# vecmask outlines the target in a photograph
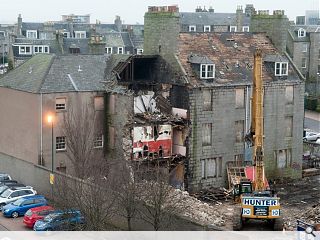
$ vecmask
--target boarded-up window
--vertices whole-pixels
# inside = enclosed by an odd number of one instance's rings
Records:
[[[290,117],[286,117],[285,119],[286,129],[286,137],[292,137],[292,132],[293,122],[293,118],[291,115]]]
[[[244,90],[243,88],[241,89],[236,89],[236,108],[244,108]]]
[[[286,86],[285,90],[286,104],[293,104],[294,94],[294,90],[293,86]]]
[[[291,154],[291,149],[283,149],[285,150],[280,150],[277,152],[275,152],[275,153],[277,160],[277,167],[280,168],[285,168],[290,166],[291,164],[292,157]]]
[[[222,177],[222,170],[223,172],[222,165],[222,157],[218,157],[217,160],[217,170],[218,168],[217,173],[218,177]]]
[[[212,124],[210,123],[208,124],[203,124],[202,127],[202,146],[210,146],[211,144],[211,140],[212,128]]]
[[[94,107],[96,111],[103,110],[104,108],[104,98],[101,96],[97,96],[99,97],[94,97]]]
[[[110,114],[114,114],[115,112],[115,95],[110,95],[109,102],[109,110]]]
[[[217,168],[216,159],[208,159],[207,162],[207,177],[216,177],[216,172]]]
[[[206,176],[205,171],[205,167],[206,163],[205,159],[202,159],[201,162],[201,178],[205,178]]]
[[[115,147],[115,131],[114,127],[109,127],[109,145],[110,149],[114,149]]]
[[[203,90],[203,110],[206,111],[211,111],[212,109],[212,96],[211,92],[212,94],[211,90]]]
[[[235,122],[235,139],[236,143],[240,143],[243,142],[244,138],[244,121],[242,120],[240,120]]]

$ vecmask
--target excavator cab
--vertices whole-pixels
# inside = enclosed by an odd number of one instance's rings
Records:
[[[253,188],[252,183],[250,180],[241,180],[240,183],[235,185],[233,189],[233,193],[234,201],[236,202],[240,202],[240,196],[243,194],[251,194],[253,192]]]

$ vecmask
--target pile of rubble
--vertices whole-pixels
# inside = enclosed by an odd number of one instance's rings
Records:
[[[220,227],[225,226],[226,219],[225,218],[224,214],[219,212],[218,207],[210,205],[207,203],[203,202],[192,196],[190,196],[188,192],[176,189],[174,190],[176,194],[174,194],[178,200],[183,204],[180,204],[181,208],[180,206],[179,213],[180,211],[181,215],[193,221],[201,224],[207,226],[213,225],[214,226]],[[188,207],[183,207],[186,206]]]
[[[211,187],[211,188],[204,190],[202,190],[198,192],[191,195],[192,196],[202,201],[211,203],[215,203],[216,205],[220,205],[222,204],[221,201],[227,201],[232,199],[232,190],[228,190],[224,188],[219,188]]]

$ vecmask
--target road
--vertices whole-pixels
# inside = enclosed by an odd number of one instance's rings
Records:
[[[313,112],[309,111],[306,111],[305,113],[304,128],[306,128],[316,132],[320,132],[320,113]]]

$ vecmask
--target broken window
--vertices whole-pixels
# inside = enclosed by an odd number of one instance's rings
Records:
[[[291,116],[287,116],[286,118],[285,116],[285,121],[286,131],[285,136],[288,137],[292,137],[293,123],[293,117]]]
[[[211,140],[212,128],[212,124],[210,123],[208,124],[203,124],[202,127],[202,146],[211,146]]]
[[[238,143],[242,143],[244,139],[244,121],[242,120],[240,120],[235,122],[235,142]]]
[[[291,149],[282,149],[284,150],[275,151],[275,153],[277,161],[277,167],[280,168],[285,168],[290,166],[291,164]]]
[[[222,175],[222,157],[215,157],[217,158],[203,159],[201,161],[201,178],[206,179],[206,178],[221,177]]]
[[[203,110],[206,111],[211,111],[212,109],[212,92],[213,91],[207,89],[203,90]]]
[[[236,92],[235,91],[236,96],[234,97],[236,97],[235,102],[236,100],[236,108],[244,108],[244,101],[245,103],[244,99],[245,101],[244,94],[244,88],[240,88],[235,90]]]
[[[293,104],[294,96],[294,90],[293,86],[286,86],[285,90],[286,104]]]

